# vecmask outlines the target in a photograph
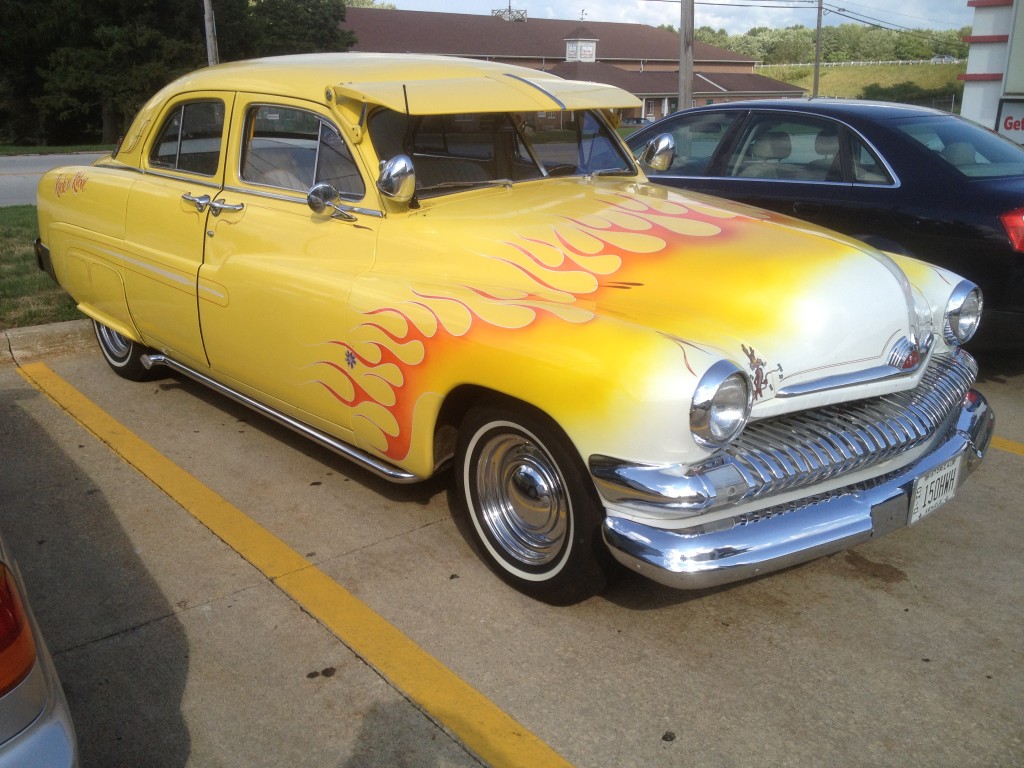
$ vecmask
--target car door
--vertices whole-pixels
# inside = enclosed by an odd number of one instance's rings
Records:
[[[212,202],[205,257],[200,273],[199,310],[202,332],[211,367],[219,378],[229,379],[234,387],[318,428],[345,438],[360,398],[347,371],[346,308],[352,281],[371,265],[382,212],[373,187],[365,182],[366,174],[327,111],[306,101],[239,93],[235,107],[229,149],[231,160],[222,197]],[[314,213],[307,202],[307,191],[317,182],[331,183],[340,193],[346,213]]]
[[[851,184],[846,173],[845,155],[847,136],[844,126],[828,118],[791,112],[763,110],[751,112],[729,145],[717,155],[708,170],[707,191],[735,200],[800,218],[828,227],[843,216],[843,209],[849,197]]]
[[[223,181],[225,164],[224,147],[234,95],[222,92],[184,94],[166,104],[143,158],[142,174],[133,186],[126,204],[126,243],[131,244],[124,257],[125,290],[131,315],[146,344],[195,365],[206,366],[197,310],[197,278],[203,254],[209,202],[218,196]]]

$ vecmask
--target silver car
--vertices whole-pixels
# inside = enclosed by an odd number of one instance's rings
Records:
[[[30,608],[18,569],[5,544],[0,537],[0,768],[62,768],[78,765],[77,743],[66,699],[51,658]]]

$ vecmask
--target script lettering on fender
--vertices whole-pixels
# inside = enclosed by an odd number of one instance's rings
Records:
[[[85,187],[88,181],[87,175],[83,172],[78,172],[73,175],[62,173],[58,175],[55,185],[55,194],[59,198],[68,192],[77,193],[81,192]]]

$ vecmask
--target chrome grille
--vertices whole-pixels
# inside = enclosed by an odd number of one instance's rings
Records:
[[[751,423],[725,451],[727,463],[737,468],[744,477],[749,490],[742,496],[746,500],[810,486],[840,475],[872,466],[911,450],[950,428],[958,406],[974,382],[978,368],[970,355],[958,350],[955,354],[933,356],[918,387],[912,390],[775,417]]]

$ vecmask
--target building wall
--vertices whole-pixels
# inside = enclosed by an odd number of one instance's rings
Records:
[[[997,129],[1001,101],[1023,95],[1014,93],[1014,73],[1010,71],[1011,46],[1015,49],[1024,49],[1024,39],[1014,40],[1015,26],[1019,34],[1024,18],[1020,10],[1021,0],[968,0],[967,5],[974,9],[971,35],[965,39],[970,45],[967,70],[961,77],[965,84],[961,115],[992,129]]]

